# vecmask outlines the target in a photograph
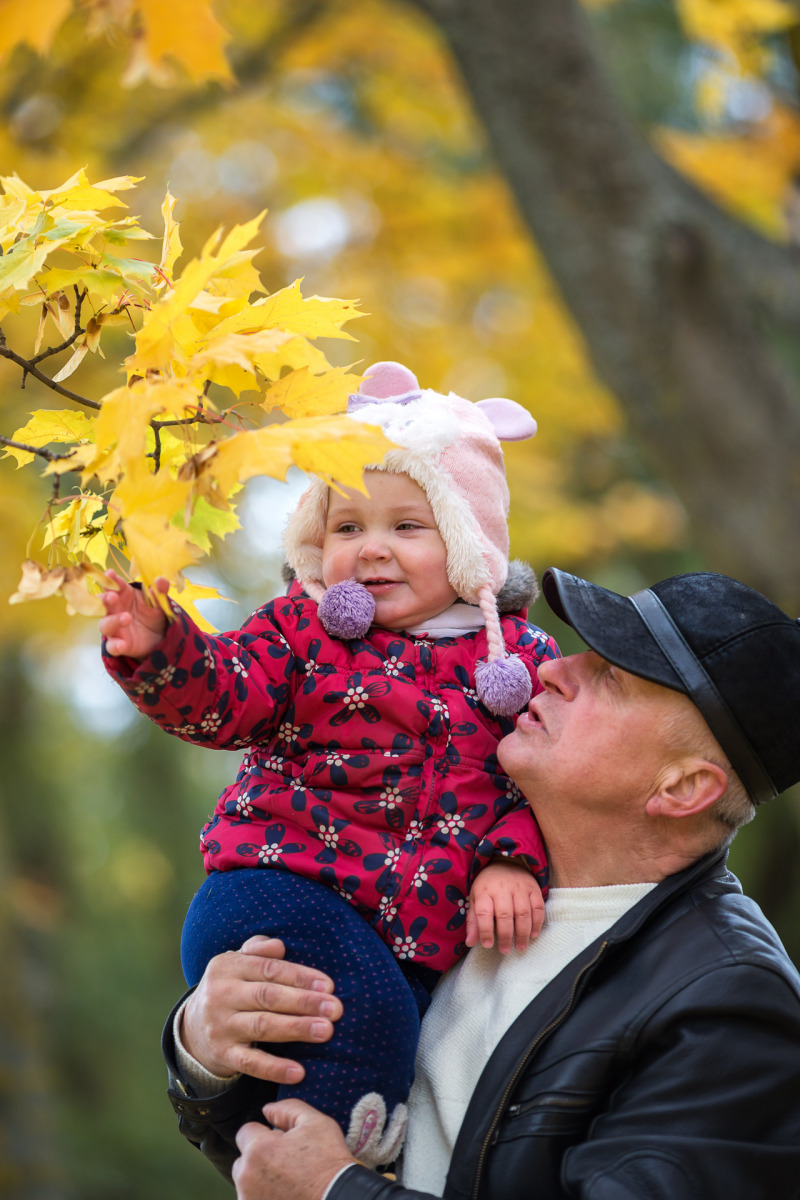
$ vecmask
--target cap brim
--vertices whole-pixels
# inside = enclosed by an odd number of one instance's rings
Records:
[[[542,578],[542,591],[549,606],[556,616],[576,630],[589,647],[608,661],[630,673],[686,694],[686,687],[668,660],[630,599],[558,569],[548,568]]]

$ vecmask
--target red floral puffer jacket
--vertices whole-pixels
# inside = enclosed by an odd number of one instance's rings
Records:
[[[478,700],[473,687],[475,666],[487,653],[485,631],[430,642],[373,626],[366,638],[345,642],[331,638],[320,625],[315,604],[300,593],[267,603],[235,633],[208,637],[179,609],[159,647],[144,661],[105,656],[106,667],[139,709],[168,732],[199,745],[245,751],[236,781],[226,788],[200,837],[207,871],[259,867],[287,869],[330,885],[358,908],[400,959],[416,959],[437,970],[447,970],[465,951],[463,940],[467,896],[473,876],[495,855],[523,856],[544,888],[546,884],[545,854],[538,828],[519,790],[502,772],[495,757],[498,740],[513,728],[513,719],[493,717]],[[538,692],[537,663],[560,654],[551,637],[516,616],[501,619],[507,646],[525,661]]]

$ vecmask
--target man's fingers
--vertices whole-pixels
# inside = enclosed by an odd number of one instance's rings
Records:
[[[237,1045],[231,1047],[225,1058],[232,1074],[240,1073],[277,1084],[297,1084],[305,1077],[305,1071],[302,1065],[294,1060],[286,1059],[250,1045]]]
[[[325,1116],[312,1106],[296,1098],[272,1102],[264,1106],[263,1111],[266,1118],[273,1127],[285,1132],[311,1121],[335,1124],[332,1119]]]
[[[269,1136],[270,1131],[266,1129],[263,1124],[256,1122],[248,1122],[240,1127],[235,1136],[236,1145],[243,1155],[251,1144],[265,1136]],[[235,1174],[237,1164],[234,1164],[234,1174]]]
[[[280,939],[256,936],[246,940],[241,949],[241,953],[261,961],[263,965],[254,969],[259,977],[291,987],[317,992],[333,993],[334,989],[334,982],[327,974],[314,968],[296,963],[284,961],[285,948]]]

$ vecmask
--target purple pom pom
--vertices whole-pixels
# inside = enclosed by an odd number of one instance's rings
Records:
[[[530,701],[532,693],[532,685],[531,678],[524,664],[518,656],[510,656],[503,659],[495,659],[478,664],[475,673],[476,688],[479,698],[490,711],[499,716],[510,716],[519,713]]]
[[[323,626],[330,635],[345,640],[362,637],[367,633],[374,618],[375,603],[372,595],[360,584],[351,579],[334,585],[326,591],[318,606],[319,617]]]

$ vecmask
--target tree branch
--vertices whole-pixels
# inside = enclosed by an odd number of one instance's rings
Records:
[[[47,462],[59,461],[70,458],[75,451],[65,454],[56,454],[42,447],[37,447],[0,435],[0,444],[32,454],[44,458]]]
[[[25,376],[29,374],[57,393],[85,407],[98,410],[103,406],[98,402],[79,395],[63,387],[38,369],[33,362],[18,355],[7,347],[5,337],[0,329],[0,356],[16,363],[23,371],[23,387]]]

